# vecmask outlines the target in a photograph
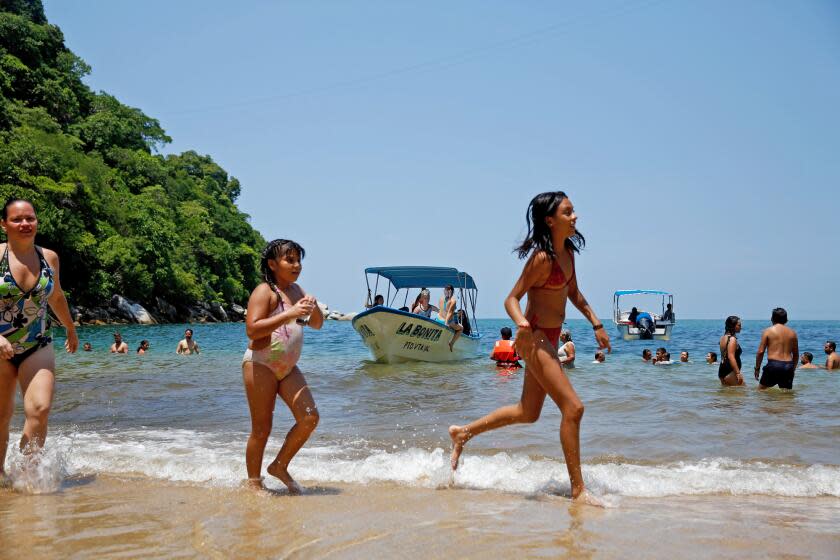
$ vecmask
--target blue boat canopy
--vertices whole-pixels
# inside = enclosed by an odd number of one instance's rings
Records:
[[[619,290],[614,293],[615,296],[631,295],[638,294],[661,295],[672,295],[672,293],[666,291],[656,290]]]
[[[477,286],[471,276],[454,268],[444,267],[412,266],[394,266],[390,267],[372,267],[364,269],[366,274],[376,274],[390,281],[396,289],[425,287],[430,288],[442,288],[450,284],[457,288],[477,290]]]

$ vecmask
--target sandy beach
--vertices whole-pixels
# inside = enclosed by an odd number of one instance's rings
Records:
[[[81,558],[394,558],[564,557],[569,558],[836,558],[840,547],[840,535],[836,529],[840,506],[836,499],[792,499],[720,496],[700,498],[684,497],[663,500],[623,498],[617,506],[603,510],[573,504],[560,496],[523,496],[500,492],[453,489],[416,489],[387,484],[365,486],[338,484],[310,486],[303,496],[291,497],[282,492],[255,492],[247,489],[215,488],[164,483],[140,477],[91,476],[67,480],[59,494],[25,495],[4,491],[0,497],[0,521],[3,527],[2,557]]]

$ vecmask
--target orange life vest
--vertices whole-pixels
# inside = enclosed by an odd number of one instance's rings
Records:
[[[496,340],[494,348],[491,357],[493,360],[501,362],[514,362],[520,359],[516,354],[512,340]]]

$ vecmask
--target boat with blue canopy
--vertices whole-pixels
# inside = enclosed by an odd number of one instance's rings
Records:
[[[468,359],[476,356],[480,339],[475,313],[477,294],[477,287],[474,280],[469,274],[450,267],[410,266],[366,267],[365,276],[369,293],[379,294],[384,297],[384,305],[375,305],[355,316],[352,325],[370,351],[374,360],[387,363],[410,361],[441,362]],[[456,316],[463,330],[461,335],[450,350],[449,343],[455,333],[454,329],[431,318],[412,313],[410,308],[421,289],[441,289],[452,285],[458,306]]]
[[[635,290],[619,290],[614,293],[613,310],[613,320],[621,337],[625,340],[670,340],[672,330],[676,323],[673,307],[674,296],[670,292],[659,290],[639,289]],[[626,305],[623,309],[620,302],[622,297],[639,303],[631,307]],[[636,310],[635,316],[632,309]]]

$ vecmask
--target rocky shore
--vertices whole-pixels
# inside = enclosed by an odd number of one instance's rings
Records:
[[[115,293],[107,306],[93,307],[71,306],[71,314],[76,325],[133,324],[199,323],[241,322],[245,320],[246,309],[235,303],[225,305],[217,302],[200,302],[189,305],[174,305],[158,297],[154,301],[144,306]],[[350,320],[355,314],[346,314],[330,309],[327,304],[318,303],[327,320]]]

